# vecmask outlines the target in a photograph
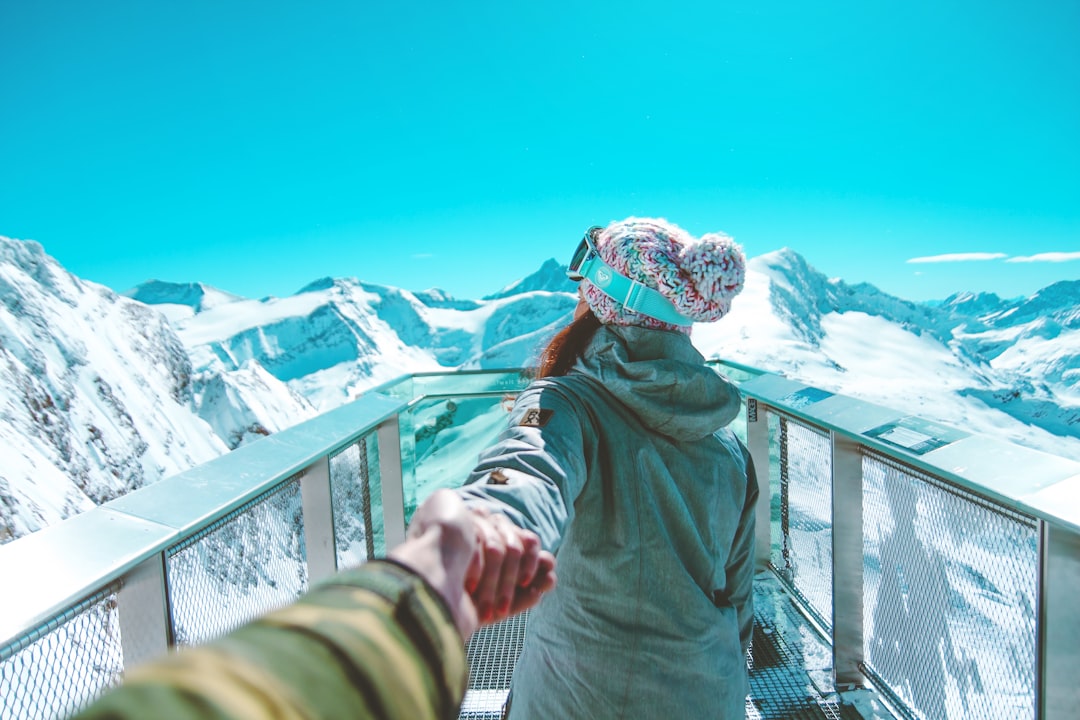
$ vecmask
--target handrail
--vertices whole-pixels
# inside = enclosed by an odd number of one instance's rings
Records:
[[[1073,717],[1080,700],[1080,691],[1072,674],[1080,658],[1080,615],[1074,603],[1080,589],[1080,462],[971,433],[869,403],[834,394],[777,375],[762,374],[739,384],[747,403],[747,443],[756,464],[764,502],[759,504],[758,563],[772,566],[771,472],[770,444],[776,442],[764,417],[770,414],[791,419],[825,434],[829,458],[831,567],[827,568],[831,609],[831,637],[834,679],[838,687],[860,687],[869,681],[897,702],[937,702],[933,716],[944,710],[945,676],[934,700],[916,699],[917,689],[906,688],[907,697],[898,697],[897,687],[873,668],[865,653],[867,621],[864,542],[880,531],[864,519],[864,459],[879,454],[916,474],[921,473],[974,498],[982,498],[1005,513],[1028,519],[1016,527],[1030,527],[1036,562],[1027,575],[1033,587],[1035,637],[1028,636],[1032,650],[1033,718],[1056,720]],[[889,560],[900,564],[890,594],[904,605],[921,601],[915,581],[932,583],[940,558],[919,559],[924,550],[912,527],[905,526],[892,537],[906,533],[913,555]],[[928,642],[923,668],[939,663],[937,642],[918,637],[931,632],[894,618],[889,621],[913,636],[905,641],[909,654],[922,642]],[[947,638],[947,607],[934,607]],[[820,620],[823,609],[803,604],[809,619]],[[803,598],[798,579],[787,578],[796,598]],[[941,649],[946,664],[954,650],[951,639]],[[1006,708],[999,717],[1024,717],[1023,711]],[[930,621],[925,615],[912,614],[913,621]],[[894,524],[916,521],[892,516]],[[912,681],[902,672],[892,680]],[[903,662],[919,664],[918,658],[906,657]],[[947,599],[945,588],[934,592]],[[1021,611],[1029,600],[1020,599]]]
[[[0,576],[13,592],[5,593],[0,611],[0,664],[79,608],[115,592],[123,634],[125,667],[151,657],[173,641],[168,632],[167,553],[258,498],[297,481],[302,495],[308,578],[322,577],[335,569],[333,516],[330,507],[330,458],[375,433],[381,471],[384,539],[390,546],[403,535],[405,514],[402,480],[414,473],[415,440],[410,412],[425,401],[464,397],[496,397],[521,390],[529,374],[518,369],[409,374],[372,389],[353,402],[39,532],[0,547]],[[831,634],[837,685],[865,684],[868,669],[863,651],[863,463],[869,452],[1030,519],[1037,535],[1038,705],[1036,717],[1051,720],[1068,717],[1080,699],[1069,675],[1080,659],[1080,614],[1073,609],[1080,590],[1080,468],[1080,463],[977,435],[822,390],[736,363],[709,361],[731,370],[746,399],[745,436],[763,485],[759,513],[759,560],[768,564],[773,526],[768,469],[777,462],[768,417],[791,420],[815,429],[828,449],[832,498],[830,596],[833,607]]]
[[[307,467],[316,460],[346,446],[406,406],[401,401],[374,394],[243,447],[211,461],[121,497],[48,528],[0,547],[0,574],[8,587],[19,587],[19,593],[5,593],[0,621],[0,646],[127,573],[142,562],[191,535]]]
[[[948,481],[968,491],[1077,533],[1080,527],[1080,462],[958,429],[882,406],[829,392],[775,374],[763,374],[739,385],[744,395],[827,431],[834,431],[885,454],[896,456],[907,464]],[[923,444],[921,448],[904,447],[902,440]],[[889,442],[890,430],[897,441]],[[1073,502],[1061,502],[1071,497]]]
[[[499,394],[523,386],[524,380],[520,369],[456,373],[457,382],[442,382],[448,373],[424,373],[402,376],[368,392],[352,402],[147,487],[141,488],[58,524],[0,546],[0,575],[9,587],[20,586],[20,593],[6,593],[0,618],[0,647],[123,575],[151,557],[191,535],[324,458],[328,457],[427,396],[425,392],[415,393],[413,385],[461,395]],[[43,565],[51,568],[50,573],[41,573]]]

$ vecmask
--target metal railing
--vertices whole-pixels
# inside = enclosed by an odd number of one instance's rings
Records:
[[[973,434],[767,374],[756,376],[740,367],[747,404],[745,438],[754,458],[763,497],[758,510],[758,563],[773,568],[832,643],[834,680],[845,688],[871,684],[889,698],[898,715],[925,720],[1074,718],[1080,695],[1073,671],[1080,654],[1080,514],[1080,463]]]
[[[298,597],[311,582],[385,552],[403,539],[407,520],[419,500],[438,485],[453,485],[455,477],[438,478],[439,452],[426,464],[415,453],[418,444],[436,452],[426,430],[448,415],[476,423],[489,414],[493,432],[505,394],[522,389],[528,380],[521,370],[418,374],[376,388],[354,402],[19,540],[0,546],[0,577],[5,591],[0,599],[0,718],[63,718],[120,680],[122,672],[175,646],[203,642]]]
[[[762,489],[759,507],[759,562],[780,576],[833,645],[835,681],[849,687],[872,683],[891,698],[899,714],[917,718],[1071,718],[1080,700],[1072,675],[1080,648],[1080,501],[1080,464],[965,433],[736,365],[724,365],[748,398],[738,427],[753,455]],[[410,511],[431,489],[459,484],[482,446],[504,424],[503,397],[524,387],[528,379],[519,370],[414,375],[377,388],[350,404],[0,548],[0,574],[6,590],[0,603],[0,718],[60,718],[117,682],[122,671],[177,645],[203,641],[293,599],[319,578],[382,553],[402,540]]]

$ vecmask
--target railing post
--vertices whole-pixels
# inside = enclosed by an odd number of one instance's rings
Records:
[[[308,578],[309,585],[332,575],[337,569],[337,563],[330,477],[330,463],[329,456],[324,456],[305,469],[300,481]]]
[[[156,553],[127,573],[117,594],[117,610],[120,629],[124,668],[127,670],[166,653],[172,641],[172,635],[166,581],[164,553]]]
[[[759,488],[759,496],[756,512],[756,532],[755,567],[760,570],[769,566],[771,551],[771,501],[770,478],[771,471],[769,453],[769,431],[767,410],[753,398],[748,398],[746,402],[747,428],[747,446],[754,464]]]
[[[830,433],[832,458],[832,540],[833,614],[832,618],[834,683],[840,689],[865,686],[867,679],[860,669],[864,659],[863,626],[863,491],[862,458],[858,443],[833,431]]]
[[[1080,614],[1077,610],[1077,599],[1080,595],[1080,535],[1044,521],[1042,525],[1040,555],[1041,561],[1040,584],[1041,607],[1039,632],[1040,641],[1039,666],[1039,717],[1043,720],[1063,720],[1076,717],[1077,709],[1080,705],[1080,686],[1077,682],[1077,669],[1080,665]]]
[[[398,417],[394,416],[380,424],[377,431],[379,454],[380,475],[381,479],[385,545],[388,552],[405,540],[405,516],[400,434]]]

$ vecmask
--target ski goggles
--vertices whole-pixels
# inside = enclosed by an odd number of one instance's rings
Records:
[[[595,248],[595,236],[603,229],[598,226],[593,226],[587,230],[574,253],[567,270],[567,276],[573,281],[577,282],[587,278],[582,270],[595,259],[599,260],[599,255]]]
[[[619,273],[602,260],[595,246],[595,238],[602,228],[595,226],[587,230],[574,253],[567,269],[567,276],[574,281],[588,280],[605,294],[632,312],[643,314],[660,321],[681,326],[691,326],[693,321],[680,313],[672,303],[657,290],[650,288]]]

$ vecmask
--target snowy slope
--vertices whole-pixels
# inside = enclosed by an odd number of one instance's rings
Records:
[[[497,293],[485,296],[485,300],[500,299],[535,291],[570,293],[576,293],[576,284],[566,277],[566,266],[560,264],[554,259],[548,259],[539,270],[528,276],[510,284]]]
[[[1005,301],[991,294],[958,294],[939,304],[914,303],[885,294],[873,286],[826,278],[788,248],[749,260],[746,288],[729,317],[716,324],[696,326],[692,338],[706,356],[735,360],[898,409],[1073,457],[1080,457],[1080,401],[1077,378],[1080,373],[1080,282],[1058,283],[1029,298]],[[345,279],[316,281],[291,298],[231,303],[176,321],[198,372],[228,374],[252,358],[321,411],[349,400],[367,388],[407,372],[450,367],[479,368],[516,367],[531,363],[546,340],[568,320],[576,297],[560,266],[550,259],[537,272],[480,301],[459,301],[435,290],[416,293]]]
[[[318,412],[307,400],[268,372],[255,360],[249,360],[229,373],[208,372],[196,374],[192,382],[197,415],[208,423],[217,435],[232,449],[315,416]]]
[[[0,403],[0,542],[37,529],[131,490],[215,457],[227,449],[208,425],[192,413],[191,363],[180,340],[161,315],[102,286],[82,281],[61,268],[37,243],[0,238]]]
[[[460,300],[433,288],[419,293],[347,279],[318,279],[291,297],[249,301],[198,283],[148,283],[127,292],[132,300],[68,274],[35,243],[0,239],[0,369],[4,382],[0,435],[5,458],[0,468],[0,540],[31,530],[347,402],[373,386],[407,373],[452,368],[520,367],[532,363],[541,347],[570,317],[577,298],[555,261],[484,300]],[[1030,297],[1005,301],[991,294],[958,294],[939,304],[911,303],[870,287],[827,278],[788,249],[751,259],[745,289],[723,322],[694,327],[693,340],[706,356],[724,358],[780,373],[818,386],[1080,460],[1080,281],[1059,282]],[[441,437],[432,441],[431,453],[446,444]]]
[[[217,306],[239,301],[243,298],[200,283],[186,283],[180,284],[156,280],[151,280],[121,294],[143,303],[156,306],[157,310],[171,320],[178,320]]]
[[[1064,435],[1076,435],[1080,426],[1080,281],[1064,281],[1047,287],[1030,297],[983,308],[974,318],[956,332],[956,341],[983,360],[1002,381],[989,388],[972,388],[970,393],[1022,421],[1038,425],[1052,432]],[[950,301],[958,305],[955,295]]]
[[[433,290],[417,295],[407,291],[345,279],[325,279],[312,283],[291,297],[236,301],[173,320],[199,374],[227,377],[253,360],[321,412],[353,399],[365,389],[404,374],[465,366],[500,367],[519,365],[534,354],[540,341],[568,320],[576,301],[573,295],[539,290],[488,301],[457,301]],[[159,296],[167,308],[177,304],[174,298]]]
[[[706,356],[723,358],[783,374],[806,383],[940,421],[974,432],[986,433],[1060,455],[1080,459],[1080,400],[1077,381],[1080,364],[1080,282],[1058,283],[1029,298],[1004,302],[994,296],[956,295],[939,306],[908,302],[885,294],[870,285],[850,285],[818,273],[795,252],[785,249],[750,259],[745,290],[734,302],[731,314],[718,323],[694,327],[693,341]]]

